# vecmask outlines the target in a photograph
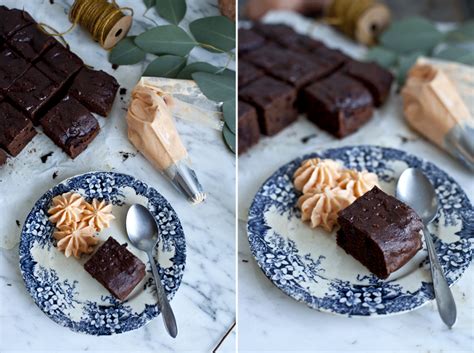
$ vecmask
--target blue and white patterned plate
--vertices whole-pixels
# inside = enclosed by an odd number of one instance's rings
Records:
[[[381,316],[411,311],[421,306],[434,298],[427,253],[424,248],[408,263],[385,280],[379,279],[337,245],[334,230],[331,234],[321,229],[312,229],[301,221],[301,215],[295,205],[299,195],[292,185],[292,176],[303,160],[316,157],[340,160],[347,168],[366,169],[377,174],[381,182],[381,188],[393,196],[397,179],[403,170],[409,167],[421,168],[435,186],[440,203],[438,218],[431,224],[430,229],[435,241],[436,249],[448,281],[450,285],[459,279],[471,262],[474,236],[474,210],[463,190],[451,177],[431,163],[399,150],[370,146],[356,146],[328,150],[299,158],[281,167],[265,182],[256,195],[249,211],[248,234],[251,250],[263,272],[276,286],[295,299],[322,311],[349,316]]]
[[[125,219],[129,206],[135,203],[139,203],[149,208],[159,225],[161,236],[154,256],[168,297],[171,301],[181,282],[186,260],[185,238],[183,230],[177,215],[167,200],[152,187],[128,175],[110,172],[91,172],[65,180],[44,194],[36,203],[26,220],[22,231],[20,247],[20,267],[28,291],[42,311],[57,323],[73,330],[94,335],[108,335],[121,333],[139,328],[158,315],[159,311],[150,266],[144,253],[137,250],[130,244],[126,247],[147,265],[147,272],[144,279],[123,303],[117,300],[98,282],[84,270],[83,265],[89,256],[83,256],[80,260],[65,257],[54,245],[53,231],[55,226],[49,222],[47,214],[52,198],[60,194],[71,191],[77,192],[90,201],[92,198],[105,199],[113,204],[113,213],[116,218],[108,229],[103,230],[99,235],[101,243],[112,235],[120,244],[129,243],[125,230]]]

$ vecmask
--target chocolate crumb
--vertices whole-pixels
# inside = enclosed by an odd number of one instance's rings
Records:
[[[128,158],[133,157],[137,154],[135,154],[130,152],[125,152],[122,151],[118,153],[122,156],[122,161],[125,162]]]
[[[52,151],[48,153],[41,156],[40,158],[42,162],[42,163],[46,163],[47,159],[51,156],[52,156],[53,152]]]
[[[242,262],[247,263],[248,263],[248,260],[244,259],[242,259]]]
[[[58,171],[55,171],[52,176],[53,181],[54,180],[54,178],[55,180],[58,175]]]
[[[120,88],[120,92],[119,90],[120,95],[125,95],[127,93],[127,89],[125,88]]]
[[[112,64],[112,69],[115,70],[120,66],[116,64]]]
[[[306,136],[302,138],[301,137],[301,142],[306,144],[308,141],[318,136],[316,135],[318,134],[313,134]]]
[[[7,283],[7,286],[11,287],[13,285],[11,283]]]
[[[54,4],[54,0],[49,0],[50,4],[53,5]]]
[[[16,224],[19,228],[20,226],[20,221],[18,220],[16,220]]]

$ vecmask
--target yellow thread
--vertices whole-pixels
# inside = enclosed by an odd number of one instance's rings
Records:
[[[327,16],[325,20],[328,24],[336,26],[344,33],[352,38],[355,38],[355,33],[357,25],[361,17],[370,9],[377,4],[376,0],[334,0],[328,10]]]
[[[90,33],[94,40],[98,42],[103,48],[106,39],[111,30],[125,15],[122,11],[130,11],[130,15],[133,15],[133,9],[126,7],[119,7],[115,0],[110,3],[106,0],[75,0],[69,12],[69,19],[72,23],[71,27],[66,31],[59,33],[47,33],[53,36],[63,36],[69,33],[78,25],[84,28]],[[40,23],[40,27],[50,27],[44,24]]]

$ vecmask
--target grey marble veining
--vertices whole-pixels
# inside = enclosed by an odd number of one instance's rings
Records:
[[[118,95],[110,118],[99,118],[102,131],[88,149],[73,162],[41,132],[21,154],[0,171],[0,199],[6,210],[0,217],[0,351],[43,351],[48,353],[70,351],[113,352],[210,352],[235,320],[235,159],[225,146],[220,132],[186,121],[177,119],[177,127],[187,148],[193,165],[208,196],[204,205],[192,206],[140,155],[127,139],[125,116],[130,93],[147,64],[154,56],[149,55],[146,62],[131,66],[122,66],[115,70],[107,59],[107,52],[94,42],[84,30],[77,28],[65,37],[72,50],[82,57],[87,64],[112,74],[127,91],[126,95]],[[179,335],[175,341],[165,333],[161,318],[157,318],[141,329],[123,334],[106,337],[96,337],[75,333],[54,323],[36,307],[26,290],[18,266],[18,242],[23,221],[36,200],[48,189],[65,178],[91,170],[111,170],[131,174],[156,188],[172,205],[182,222],[187,242],[187,262],[182,284],[172,303],[179,326]],[[48,23],[60,32],[70,27],[66,13],[72,1],[55,0],[53,5],[47,0],[0,0],[0,5],[27,9],[38,21]],[[187,14],[183,26],[204,15],[218,15],[216,0],[190,0]],[[133,7],[135,14],[131,34],[137,34],[154,26],[153,22],[143,17],[146,8],[141,0],[118,0],[119,5]],[[227,54],[213,55],[197,47],[190,53],[190,61],[205,61],[215,65],[224,65],[228,60]],[[152,9],[147,12],[147,17],[164,25]],[[50,151],[54,154],[43,164],[39,158]],[[17,173],[20,164],[31,173]],[[12,189],[22,190],[12,197]],[[3,180],[15,180],[10,186]],[[226,347],[234,346],[231,341]],[[236,67],[232,61],[230,67]]]
[[[282,352],[297,352],[306,351],[329,352],[469,352],[473,352],[474,312],[474,270],[472,265],[452,288],[458,308],[458,323],[451,331],[444,326],[436,310],[436,304],[432,302],[410,313],[383,318],[347,318],[316,311],[290,298],[268,280],[256,263],[249,248],[246,229],[247,214],[254,195],[265,180],[281,166],[295,158],[319,150],[349,145],[370,144],[401,149],[430,160],[450,174],[464,189],[470,199],[474,200],[474,186],[472,173],[442,150],[434,146],[409,128],[403,119],[401,98],[394,91],[388,102],[375,112],[374,118],[357,132],[341,140],[336,139],[320,129],[303,117],[279,134],[270,138],[265,137],[245,155],[239,157],[239,181],[238,273],[239,292],[238,303],[239,335],[239,351],[244,353],[261,351]],[[328,45],[342,49],[355,57],[363,57],[365,50],[325,26],[314,26],[311,22],[291,13],[271,13],[265,20],[292,24],[301,32],[310,34],[325,41]]]

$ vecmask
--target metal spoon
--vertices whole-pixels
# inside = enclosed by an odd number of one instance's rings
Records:
[[[133,204],[128,211],[126,219],[126,227],[129,239],[135,247],[147,253],[155,281],[158,297],[158,304],[168,333],[174,338],[176,337],[178,332],[175,317],[164,290],[152,253],[159,239],[159,230],[156,222],[153,216],[146,207],[139,204]]]
[[[445,324],[450,328],[455,324],[457,315],[455,302],[450,289],[448,285],[438,258],[430,233],[426,226],[436,217],[438,206],[438,202],[434,188],[427,177],[418,169],[409,168],[403,172],[399,179],[397,184],[396,195],[400,200],[406,203],[413,208],[422,219],[424,226],[424,238],[427,245],[434,290],[440,316]]]

